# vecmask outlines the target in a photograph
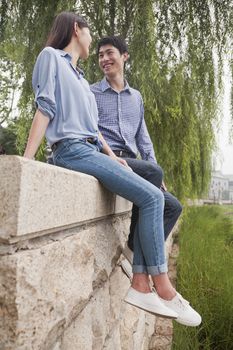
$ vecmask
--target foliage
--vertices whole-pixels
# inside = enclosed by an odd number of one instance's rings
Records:
[[[228,350],[232,349],[233,319],[232,293],[233,283],[232,268],[233,270],[233,206],[223,207],[217,207],[210,206],[206,207],[195,207],[187,208],[183,216],[183,220],[179,234],[179,245],[180,251],[177,263],[178,282],[177,289],[184,297],[190,301],[192,305],[202,316],[202,323],[198,328],[189,327],[185,327],[174,322],[174,327],[173,350]]]
[[[4,153],[13,155],[14,154],[17,152],[15,142],[16,136],[13,129],[14,128],[13,124],[11,124],[6,128],[0,128],[0,155],[2,152]],[[4,147],[1,147],[1,145],[4,145]]]
[[[8,2],[2,1],[0,12],[1,14],[0,26],[1,48],[0,73],[2,77],[4,73],[6,64],[9,67],[5,78],[8,82],[7,87],[3,88],[3,93],[0,99],[0,122],[9,121],[12,108],[12,102],[10,109],[8,101],[11,92],[12,95],[17,86],[20,97],[18,105],[18,118],[14,118],[14,133],[16,137],[15,143],[17,147],[17,153],[22,155],[27,141],[28,133],[35,110],[33,102],[34,98],[31,85],[32,72],[35,61],[38,54],[43,47],[52,21],[57,12],[67,8],[72,9],[76,1],[49,1],[44,0],[40,1],[27,0],[13,1]],[[36,159],[42,160],[45,159],[44,154],[45,146],[43,142]]]

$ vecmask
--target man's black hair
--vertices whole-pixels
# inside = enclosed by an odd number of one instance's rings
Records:
[[[97,56],[99,53],[99,51],[102,46],[107,45],[111,45],[117,48],[119,51],[121,55],[128,51],[128,49],[127,45],[125,41],[122,37],[118,36],[107,36],[100,39],[97,45]]]

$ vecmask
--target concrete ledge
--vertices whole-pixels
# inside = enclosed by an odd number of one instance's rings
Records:
[[[117,214],[130,211],[132,204],[122,198],[118,198],[113,194],[109,192],[101,186],[97,179],[91,176],[38,162],[15,156],[0,156],[0,163],[1,179],[0,190],[0,239],[10,242],[14,242],[24,235],[42,234],[67,227],[72,227],[79,223],[88,221],[117,213]]]

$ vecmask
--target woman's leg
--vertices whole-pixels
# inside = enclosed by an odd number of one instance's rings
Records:
[[[171,299],[175,296],[176,292],[174,288],[172,286],[168,277],[167,273],[164,273],[156,275],[152,275],[152,280],[158,294],[160,296],[164,299],[170,300]],[[150,286],[149,277],[147,273],[147,269],[142,273],[134,273],[133,276],[132,283],[132,287],[141,292],[142,292],[146,293],[150,291]],[[141,264],[142,266],[146,265],[145,259],[144,258],[140,241],[139,236],[139,226],[137,222],[135,229],[134,236],[134,257],[137,256],[138,258],[136,259],[142,259]]]
[[[136,274],[143,274],[148,273],[152,275],[167,274],[167,264],[165,258],[164,242],[163,219],[163,214],[164,198],[162,192],[157,188],[136,174],[130,171],[125,167],[98,151],[95,145],[73,140],[66,140],[60,144],[54,154],[55,164],[63,167],[89,174],[94,176],[107,188],[111,191],[135,203],[139,208],[138,241],[139,248],[136,251],[134,257],[133,272]],[[168,288],[170,284],[167,282]]]

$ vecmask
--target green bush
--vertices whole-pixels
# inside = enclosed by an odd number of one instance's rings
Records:
[[[211,207],[193,207],[186,209],[179,236],[180,253],[177,264],[178,277],[177,288],[183,295],[202,316],[203,322],[198,328],[185,327],[174,322],[174,335],[173,350],[229,350],[233,349],[233,246],[233,207]]]

